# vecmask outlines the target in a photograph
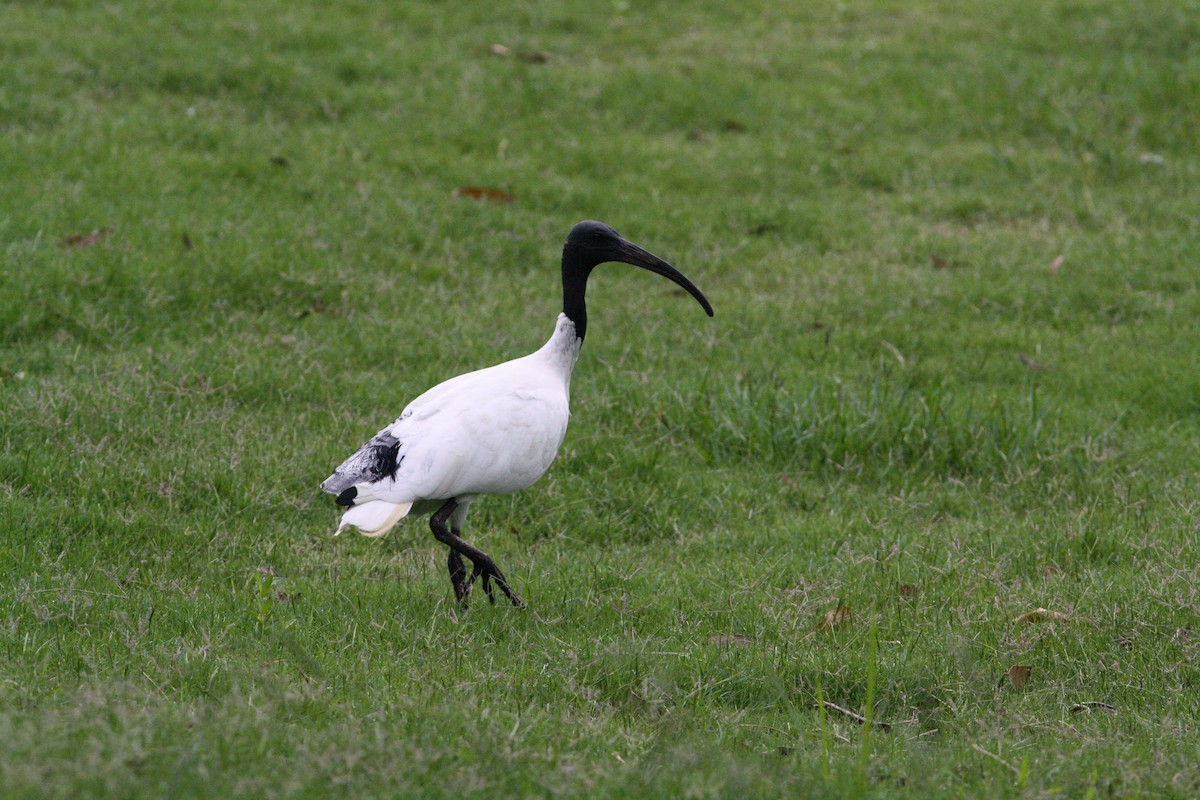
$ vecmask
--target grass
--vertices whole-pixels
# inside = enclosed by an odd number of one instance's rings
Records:
[[[1200,369],[1199,217],[1200,6],[1082,2],[802,4],[526,3],[506,5],[348,4],[262,3],[4,3],[0,37],[0,247],[0,608],[0,781],[9,797],[645,796],[1190,797],[1198,793]],[[599,218],[683,269],[713,300],[714,321],[661,280],[610,265],[594,275],[588,343],[573,380],[573,425],[553,470],[531,491],[476,503],[466,533],[492,553],[532,608],[453,608],[441,551],[421,522],[379,540],[329,537],[337,514],[315,485],[356,445],[437,380],[530,351],[548,337],[557,309],[557,251],[573,221]],[[454,192],[465,185],[497,188],[513,202],[479,202]],[[1017,616],[1043,607],[1070,619],[1022,625]],[[821,699],[870,717],[868,729],[817,702]],[[1012,666],[1032,667],[1022,686],[1007,677]]]

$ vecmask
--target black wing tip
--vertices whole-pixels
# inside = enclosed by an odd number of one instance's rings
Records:
[[[357,487],[350,487],[338,494],[335,500],[336,503],[341,506],[350,507],[354,505],[354,500],[358,493]]]

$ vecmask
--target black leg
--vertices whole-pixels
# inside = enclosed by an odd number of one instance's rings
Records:
[[[491,584],[492,579],[514,606],[521,608],[526,604],[512,590],[492,558],[482,551],[465,542],[456,531],[451,531],[447,526],[447,522],[457,506],[454,500],[449,500],[430,518],[430,527],[435,537],[452,549],[452,553],[460,554],[459,566],[463,555],[472,562],[474,568],[471,577],[461,584],[455,583],[454,555],[451,555],[451,578],[457,597],[461,586],[466,594],[476,577],[482,576],[482,583],[490,601],[494,603],[494,596]],[[465,603],[465,597],[458,597],[460,602]]]
[[[452,548],[449,550],[448,567],[451,581],[454,589],[456,600],[465,607],[470,594],[471,584],[467,579],[467,573],[460,553]]]

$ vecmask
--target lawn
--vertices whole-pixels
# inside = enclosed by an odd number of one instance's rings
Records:
[[[0,2],[0,671],[0,783],[5,797],[1156,797],[1200,794],[1200,130],[1200,2],[1011,1],[459,3],[184,2]],[[590,332],[572,382],[572,425],[554,467],[532,490],[475,502],[464,536],[491,553],[530,607],[454,606],[442,548],[416,519],[381,540],[331,535],[339,515],[317,486],[344,457],[438,380],[533,351],[550,335],[561,302],[558,257],[572,223],[599,218],[684,271],[713,301],[713,320],[668,282],[622,265],[600,266],[590,283]]]

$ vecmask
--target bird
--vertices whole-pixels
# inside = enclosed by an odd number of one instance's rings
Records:
[[[450,548],[447,564],[456,601],[465,609],[475,579],[479,579],[490,602],[494,604],[493,582],[515,607],[525,606],[491,556],[461,538],[469,504],[479,495],[512,493],[532,486],[549,468],[565,438],[569,416],[569,383],[587,332],[586,285],[594,268],[606,262],[624,262],[670,279],[697,300],[710,318],[714,310],[704,294],[674,266],[621,236],[607,224],[587,219],[573,226],[564,242],[561,265],[563,304],[548,342],[528,355],[446,380],[413,399],[396,419],[343,461],[319,487],[345,508],[335,535],[350,527],[369,537],[381,537],[404,518],[429,515],[433,537]],[[472,573],[467,576],[464,558],[472,563]]]

